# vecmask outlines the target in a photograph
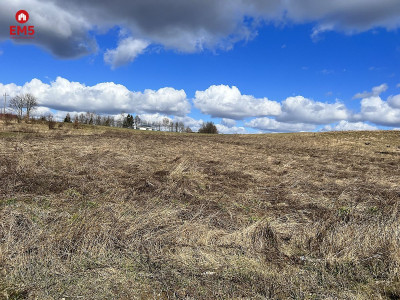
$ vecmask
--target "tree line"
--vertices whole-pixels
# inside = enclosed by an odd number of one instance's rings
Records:
[[[189,133],[193,132],[191,128],[187,126],[181,121],[174,121],[168,118],[163,118],[162,121],[154,121],[150,122],[144,119],[141,119],[138,115],[134,116],[130,114],[121,113],[120,117],[118,118],[108,115],[99,115],[94,112],[87,112],[85,113],[75,114],[73,119],[68,112],[63,121],[66,123],[74,123],[74,127],[78,127],[79,124],[95,125],[102,126],[118,127],[135,129],[139,129],[144,126],[151,127],[153,130],[175,132],[184,132]],[[37,98],[29,93],[18,95],[12,98],[9,103],[9,107],[16,112],[18,122],[21,122],[24,118],[29,121],[32,113],[38,105]],[[218,134],[217,128],[213,122],[205,122],[197,132],[202,133]],[[40,120],[54,123],[54,119],[52,115],[38,117]]]
[[[118,117],[106,115],[99,115],[94,112],[87,112],[85,113],[75,114],[73,118],[70,113],[67,113],[66,117],[64,118],[64,122],[69,123],[79,124],[96,125],[105,126],[126,128],[135,129],[139,129],[142,127],[150,127],[154,130],[162,131],[179,132],[192,132],[191,127],[185,126],[183,122],[170,120],[169,118],[165,118],[161,121],[148,121],[144,119],[141,119],[138,115],[134,116],[130,114],[123,113]]]

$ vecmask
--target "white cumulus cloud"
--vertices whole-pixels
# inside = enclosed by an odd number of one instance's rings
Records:
[[[292,132],[309,131],[313,131],[316,127],[315,125],[302,123],[290,123],[280,122],[274,119],[265,117],[263,118],[259,118],[253,119],[246,123],[245,124],[246,126],[264,131],[275,132]]]
[[[186,94],[184,90],[177,90],[170,87],[161,88],[158,90],[153,90],[147,89],[142,92],[131,91],[122,85],[111,82],[100,83],[93,86],[88,86],[82,83],[77,82],[73,82],[61,77],[57,77],[57,79],[49,84],[44,83],[38,79],[33,79],[22,86],[18,86],[14,84],[0,84],[0,88],[8,93],[12,97],[20,93],[31,93],[37,97],[40,105],[56,110],[67,111],[94,111],[98,113],[119,114],[121,111],[133,113],[159,113],[169,115],[183,116],[190,112],[190,104],[187,99]]]
[[[296,123],[324,124],[347,119],[350,114],[345,105],[339,102],[333,103],[327,103],[319,102],[300,96],[290,97],[282,102],[282,113],[277,116],[276,120],[281,122]]]
[[[196,91],[194,100],[193,101],[195,106],[200,109],[202,113],[211,115],[213,117],[228,118],[238,120],[249,117],[270,116],[275,116],[281,114],[281,108],[279,103],[275,101],[272,101],[266,98],[256,98],[250,95],[242,95],[238,88],[234,86],[230,87],[226,85],[214,85],[203,91]]]
[[[388,103],[391,107],[395,108],[399,108],[400,110],[400,94],[392,96],[391,95],[388,99]]]
[[[378,125],[389,126],[400,126],[400,95],[390,96],[386,101],[381,98],[380,94],[387,90],[388,86],[385,84],[381,85],[373,88],[371,92],[365,92],[357,94],[356,98],[362,97],[361,103],[360,112],[353,115],[351,118],[352,121],[368,121],[374,123]]]
[[[221,124],[226,126],[229,127],[234,127],[236,124],[236,120],[231,119],[227,118],[223,118],[222,117]]]
[[[361,93],[357,93],[353,98],[354,99],[358,99],[370,97],[374,96],[378,96],[382,93],[386,91],[388,89],[388,85],[386,84],[382,84],[382,85],[374,87],[373,87],[371,92],[365,91]]]
[[[354,120],[368,121],[379,125],[388,126],[400,126],[400,109],[392,107],[387,101],[385,101],[378,96],[370,96],[372,97],[365,98],[361,100],[361,112],[353,116]]]
[[[140,39],[136,39],[129,37],[120,41],[116,49],[109,49],[105,52],[104,57],[104,61],[108,64],[114,69],[118,67],[122,66],[134,61],[134,60],[139,54],[143,53],[145,49],[149,46],[149,42]]]
[[[165,115],[159,114],[160,113],[156,113],[154,114],[141,114],[137,116],[139,116],[141,120],[151,123],[155,122],[156,123],[162,123],[165,118],[167,118],[170,122],[171,120],[171,118]]]
[[[326,126],[321,130],[376,130],[377,126],[400,127],[400,95],[392,95],[385,100],[381,98],[380,94],[389,88],[385,84],[373,88],[371,92],[364,92],[357,112],[350,112],[342,102],[328,103],[316,101],[300,96],[290,97],[280,103],[263,98],[256,98],[250,95],[242,95],[238,88],[221,85],[214,85],[203,91],[197,91],[193,100],[194,105],[203,113],[215,117],[222,118],[221,123],[216,126],[221,133],[248,133],[245,127],[271,132],[284,132],[315,131],[318,125]],[[58,76],[57,79],[49,83],[45,83],[36,78],[22,85],[18,85],[14,83],[4,84],[0,83],[0,89],[12,97],[22,93],[31,93],[37,97],[39,106],[33,114],[35,116],[46,115],[51,113],[58,119],[62,119],[67,112],[92,112],[119,116],[121,112],[137,114],[143,119],[152,122],[159,122],[166,118],[175,122],[182,122],[196,131],[201,127],[203,121],[187,115],[191,110],[191,105],[184,90],[177,90],[171,87],[165,87],[157,90],[147,89],[143,91],[132,91],[123,85],[112,82],[104,82],[89,86],[83,83],[70,81]],[[246,119],[244,126],[237,126],[237,120]]]
[[[328,125],[323,128],[323,131],[361,131],[378,130],[378,128],[376,127],[363,122],[350,122],[343,120],[334,126]]]
[[[218,130],[219,133],[226,134],[245,134],[249,132],[243,127],[236,127],[238,126],[229,127],[222,124],[216,124],[216,126]]]

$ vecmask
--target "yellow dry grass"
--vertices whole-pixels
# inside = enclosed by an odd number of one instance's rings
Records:
[[[400,168],[400,135],[399,131],[310,133],[258,135],[211,135],[159,133],[85,126],[77,130],[68,124],[53,131],[40,124],[14,124],[1,127],[0,140],[0,299],[271,299],[400,299],[399,269],[400,263]]]

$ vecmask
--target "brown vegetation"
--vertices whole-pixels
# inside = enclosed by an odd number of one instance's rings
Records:
[[[44,125],[30,125],[35,129],[10,132],[10,125],[0,135],[0,299],[229,299],[400,299],[399,269],[400,265],[400,186],[400,135],[399,131],[371,132],[276,134],[272,135],[209,135],[150,132],[83,126],[78,130],[66,123],[62,129],[50,130]]]

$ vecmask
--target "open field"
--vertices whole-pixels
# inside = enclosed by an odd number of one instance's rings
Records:
[[[75,130],[68,126],[50,131],[43,125],[22,125],[5,126],[0,133],[0,299],[284,299],[400,299],[400,131],[372,132],[275,134],[267,135],[215,135],[179,134],[87,127]]]

